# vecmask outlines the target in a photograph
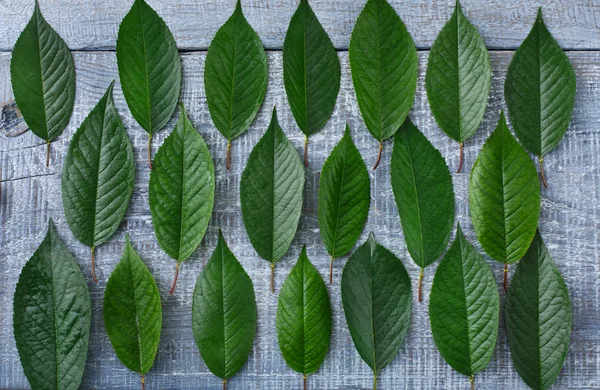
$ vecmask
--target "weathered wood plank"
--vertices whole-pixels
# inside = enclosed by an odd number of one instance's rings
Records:
[[[207,142],[215,160],[217,187],[215,208],[206,239],[183,267],[175,296],[167,295],[176,265],[158,246],[152,228],[147,198],[146,133],[131,119],[118,83],[115,89],[116,104],[134,145],[137,170],[136,187],[127,215],[115,238],[97,249],[99,285],[91,282],[88,249],[77,242],[65,223],[60,193],[60,169],[71,135],[117,74],[114,52],[74,53],[77,72],[77,95],[74,115],[65,133],[53,144],[52,167],[44,167],[44,145],[30,133],[14,139],[0,138],[0,165],[2,169],[2,198],[0,206],[0,382],[0,388],[27,388],[14,343],[12,325],[12,298],[18,274],[45,234],[47,219],[53,217],[61,236],[75,254],[89,282],[93,307],[92,335],[83,388],[139,388],[139,377],[119,364],[102,325],[101,308],[105,282],[121,256],[126,232],[156,278],[163,298],[164,327],[156,363],[147,376],[148,389],[221,389],[221,382],[209,373],[196,348],[191,329],[191,301],[195,280],[215,246],[218,228],[222,227],[228,243],[254,281],[260,318],[256,343],[246,367],[228,383],[228,388],[250,390],[300,388],[301,377],[286,366],[274,338],[276,297],[268,292],[268,265],[254,253],[244,229],[240,212],[239,179],[249,153],[266,129],[272,107],[277,105],[282,127],[300,153],[304,139],[294,123],[284,93],[281,68],[281,53],[269,53],[270,78],[266,101],[251,129],[233,143],[232,170],[228,173],[224,167],[225,141],[210,122],[202,82],[205,53],[183,54],[184,80],[182,99],[193,122]],[[600,305],[600,281],[597,274],[600,267],[600,153],[600,111],[596,108],[600,93],[600,52],[569,53],[578,78],[575,111],[571,127],[557,149],[546,157],[550,189],[544,190],[540,228],[550,250],[566,280],[573,302],[574,324],[571,348],[555,389],[600,389]],[[324,161],[341,136],[345,122],[349,122],[356,143],[369,167],[376,159],[377,145],[363,126],[349,76],[347,53],[339,53],[343,74],[339,99],[332,120],[311,142],[305,194],[305,207],[296,238],[288,255],[277,265],[276,288],[280,287],[297,258],[302,244],[307,244],[308,255],[322,275],[327,275],[329,258],[321,242],[317,226],[317,197],[319,173]],[[436,265],[426,269],[424,303],[414,302],[412,329],[399,355],[380,375],[380,389],[469,389],[468,380],[446,365],[433,344],[427,313],[428,297]],[[310,389],[369,389],[373,376],[354,350],[342,311],[339,287],[344,257],[334,264],[335,285],[329,287],[334,317],[331,349],[322,368],[309,378]],[[383,244],[402,258],[415,284],[418,270],[407,254],[389,180],[391,143],[387,141],[381,166],[371,174],[373,198],[368,223],[360,243],[371,229]],[[475,240],[468,214],[467,189],[469,172],[480,148],[495,126],[503,101],[502,85],[512,52],[491,53],[494,74],[490,102],[482,128],[466,145],[465,168],[462,174],[454,174],[457,216],[470,240]],[[417,96],[411,117],[445,157],[453,171],[458,162],[457,146],[438,129],[428,107],[423,81],[427,52],[421,52]],[[512,366],[502,320],[496,353],[488,369],[476,377],[477,389],[527,389]],[[11,98],[10,81],[5,77],[0,80],[0,102]],[[496,275],[501,298],[502,265],[488,259]],[[8,72],[10,53],[0,54],[0,75]],[[155,141],[155,150],[174,126],[173,120]]]
[[[600,49],[600,9],[596,0],[462,0],[466,14],[479,30],[490,48],[515,49],[526,36],[535,19],[538,6],[543,5],[545,18],[549,27],[564,49]],[[73,50],[88,49],[114,49],[119,24],[134,0],[40,0],[40,5],[45,16]],[[234,6],[234,0],[148,0],[170,27],[180,49],[206,49],[220,25],[226,20]],[[418,48],[429,48],[454,8],[454,0],[389,0],[406,24]],[[242,0],[245,14],[268,49],[281,49],[289,21],[299,0]],[[311,0],[311,4],[337,49],[346,49],[356,20],[364,4],[364,0]],[[0,50],[10,50],[30,17],[34,0],[2,0],[0,4]]]

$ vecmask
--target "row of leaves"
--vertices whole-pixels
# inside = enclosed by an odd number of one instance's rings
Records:
[[[396,134],[392,165],[392,182],[410,255],[422,268],[434,262],[446,249],[455,214],[451,178],[442,157],[407,119],[416,86],[416,53],[411,37],[393,8],[384,0],[369,0],[358,20],[351,39],[350,62],[357,98],[368,129],[380,142]],[[93,249],[112,237],[125,213],[133,187],[133,150],[112,102],[112,85],[73,137],[63,171],[63,202],[68,223],[79,240]],[[503,117],[474,166],[470,188],[472,218],[479,240],[489,256],[508,264],[521,259],[533,240],[539,214],[539,193],[533,163],[509,132]],[[182,111],[179,122],[156,156],[150,182],[150,200],[153,222],[160,246],[179,264],[190,256],[205,234],[214,199],[214,168],[205,143]],[[568,61],[543,24],[540,13],[531,34],[517,52],[507,75],[507,100],[516,133],[527,148],[541,157],[555,146],[566,129],[573,108],[574,78]],[[250,156],[241,184],[242,212],[250,240],[259,255],[274,264],[283,257],[294,237],[301,211],[304,174],[295,150],[278,126],[275,113],[271,125]],[[163,128],[176,107],[181,81],[181,66],[175,43],[163,20],[142,0],[137,0],[121,25],[116,49],[123,92],[133,116],[150,135]],[[441,128],[461,144],[478,129],[485,110],[491,77],[488,52],[475,28],[467,21],[458,6],[431,49],[426,82],[432,110]],[[246,21],[239,2],[234,13],[217,34],[207,56],[205,78],[208,105],[215,125],[229,142],[249,127],[262,103],[267,83],[266,57],[259,39]],[[46,24],[37,6],[33,18],[16,44],[11,67],[15,96],[28,125],[50,143],[52,133],[58,136],[68,121],[74,100],[74,73],[70,53],[58,35]],[[306,1],[302,1],[291,22],[284,46],[284,79],[289,101],[297,123],[307,137],[319,131],[331,116],[339,88],[339,62],[329,39]],[[319,200],[319,222],[324,243],[333,260],[349,252],[362,232],[370,202],[368,172],[347,131],[323,167]],[[39,76],[21,84],[19,61],[37,55]],[[44,113],[46,133],[36,131],[24,106]],[[527,123],[527,137],[520,134],[518,117],[530,118],[537,112],[539,123]],[[31,93],[41,86],[41,108]],[[539,62],[532,67],[530,62],[537,49]],[[539,129],[539,138],[531,137],[532,129]],[[57,70],[57,63],[65,63],[66,69]],[[376,374],[382,366],[372,363]],[[395,131],[404,122],[403,131]]]

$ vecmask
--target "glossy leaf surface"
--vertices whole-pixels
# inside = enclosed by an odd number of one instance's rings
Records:
[[[150,175],[149,192],[150,209],[154,228],[160,246],[169,256],[178,261],[186,261],[201,242],[207,229],[213,209],[215,189],[215,178],[213,162],[207,146],[202,137],[190,122],[182,105],[181,115],[173,131],[166,139],[155,156],[153,169]]]
[[[181,62],[176,43],[168,27],[160,16],[143,0],[135,0],[131,8],[120,24],[116,47],[116,53],[120,80],[125,98],[132,115],[141,127],[151,134],[161,130],[172,116],[178,102],[180,93],[182,76]]]
[[[194,292],[192,307],[192,327],[197,346],[205,363],[213,374],[223,379],[229,378],[242,368],[248,357],[253,345],[257,321],[257,313],[254,289],[251,280],[231,251],[229,249],[220,231],[217,246],[206,266],[198,278]]]
[[[304,247],[298,260],[282,287],[278,301],[276,324],[279,346],[286,362],[293,370],[306,375],[316,372],[323,362],[328,351],[332,325],[332,318],[330,302],[326,286],[319,273],[309,260],[306,254],[306,247]]]
[[[500,305],[496,283],[491,268],[467,240],[459,226],[457,231],[455,240],[437,268],[430,296],[429,312],[432,332],[437,347],[448,364],[461,374],[471,376],[483,371],[492,358],[498,334]]]
[[[15,342],[25,374],[30,385],[33,389],[74,390],[79,388],[83,375],[88,349],[91,319],[91,309],[90,296],[86,281],[77,263],[58,235],[52,220],[50,220],[46,237],[21,271],[14,295],[13,318]]]
[[[510,284],[506,299],[505,314],[512,360],[517,371],[526,384],[533,389],[547,389],[553,384],[560,372],[569,347],[572,323],[572,310],[567,286],[548,252],[539,232],[537,232],[531,246],[518,265]]]
[[[363,230],[368,215],[370,203],[370,178],[365,164],[351,137],[348,125],[346,125],[346,129],[342,138],[333,150],[323,166],[320,177],[318,200],[318,214],[319,230],[325,247],[333,259],[344,255],[352,249]]]
[[[540,212],[540,190],[534,165],[529,156],[509,131],[502,113],[497,128],[485,143],[472,169],[469,186],[471,218],[479,241],[488,255],[498,261],[507,264],[514,263],[523,257],[535,235]]]
[[[103,314],[104,324],[111,343],[120,361],[129,369],[142,375],[149,371],[153,364],[157,352],[160,339],[162,324],[162,313],[160,293],[152,275],[142,260],[132,247],[127,236],[123,255],[108,280],[104,294]]]
[[[253,247],[262,258],[272,263],[277,262],[287,251],[296,232],[302,209],[303,192],[305,179],[303,166],[297,151],[287,138],[278,123],[275,109],[268,129],[252,151],[242,175],[240,185],[240,194],[242,214],[245,227]]]

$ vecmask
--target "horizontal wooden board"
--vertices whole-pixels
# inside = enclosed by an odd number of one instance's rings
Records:
[[[481,33],[490,48],[505,49],[515,49],[525,37],[533,24],[538,7],[543,5],[544,15],[550,29],[565,49],[600,49],[600,10],[597,0],[462,0],[462,4],[466,14]],[[73,50],[114,49],[119,24],[134,0],[39,0],[43,14]],[[179,48],[186,50],[206,49],[215,33],[233,10],[235,0],[146,0],[165,20],[173,33]],[[429,48],[440,30],[453,11],[455,0],[390,0],[412,35],[418,48]],[[242,0],[244,11],[248,19],[268,49],[281,49],[289,21],[299,1],[295,0]],[[309,0],[337,49],[347,49],[352,29],[364,4],[364,0]],[[0,50],[10,50],[30,17],[34,0],[1,0],[0,8]]]
[[[225,171],[225,141],[212,125],[202,84],[205,53],[183,53],[184,78],[181,98],[193,123],[207,142],[216,167],[217,189],[214,212],[206,238],[188,262],[183,263],[175,296],[167,295],[176,265],[160,248],[154,236],[148,204],[148,169],[146,163],[146,133],[134,122],[124,102],[118,81],[115,90],[116,105],[134,144],[137,173],[134,194],[124,222],[111,241],[97,248],[98,285],[90,280],[90,250],[77,242],[65,222],[60,193],[60,174],[69,139],[113,79],[117,79],[115,55],[111,52],[74,53],[77,74],[77,95],[74,115],[65,133],[53,145],[51,168],[45,168],[45,145],[30,133],[11,139],[0,136],[1,198],[0,205],[0,372],[0,389],[27,388],[13,338],[12,315],[13,293],[20,270],[42,240],[50,216],[56,221],[59,233],[76,256],[89,283],[94,308],[90,347],[82,389],[139,388],[139,377],[119,363],[104,330],[101,313],[105,282],[121,256],[126,233],[156,278],[163,300],[163,331],[156,362],[146,377],[147,389],[222,389],[220,380],[211,375],[198,353],[191,330],[191,300],[195,281],[215,246],[220,226],[230,246],[254,282],[259,314],[257,339],[249,360],[241,372],[228,382],[228,388],[249,390],[301,388],[301,376],[287,367],[279,351],[275,334],[276,297],[268,291],[269,267],[252,249],[242,222],[239,197],[239,178],[251,150],[267,127],[272,108],[277,105],[281,126],[300,153],[304,139],[294,122],[285,97],[282,78],[281,52],[269,53],[270,81],[265,103],[251,129],[232,144],[232,171]],[[554,389],[600,389],[600,304],[600,282],[598,278],[600,253],[600,112],[597,101],[600,94],[600,52],[569,52],[577,75],[576,106],[571,126],[556,150],[545,157],[550,189],[542,189],[541,232],[568,286],[572,301],[574,317],[572,343],[564,367]],[[367,132],[360,117],[350,78],[347,53],[339,53],[342,69],[341,90],[333,117],[322,132],[311,138],[303,215],[292,248],[276,268],[277,292],[298,257],[302,244],[306,244],[309,257],[324,278],[328,274],[329,258],[320,239],[317,222],[317,196],[319,176],[324,161],[342,135],[345,123],[349,122],[354,139],[368,167],[376,161],[377,143]],[[380,389],[470,389],[468,379],[454,372],[443,360],[433,344],[427,311],[429,294],[436,264],[425,271],[423,303],[414,302],[412,327],[398,357],[380,373]],[[329,287],[334,316],[331,348],[322,368],[308,379],[310,389],[363,389],[371,387],[372,375],[353,347],[343,314],[339,290],[341,272],[347,256],[335,261],[333,285]],[[404,261],[415,287],[419,268],[410,260],[404,241],[389,179],[391,145],[388,140],[380,167],[370,174],[373,195],[367,227],[358,243],[364,242],[369,231]],[[491,96],[483,127],[466,145],[464,171],[454,175],[457,217],[472,243],[475,239],[468,212],[468,176],[478,152],[496,124],[503,102],[503,79],[513,52],[492,52],[493,75]],[[428,52],[420,52],[417,97],[410,117],[441,152],[453,171],[458,165],[458,146],[440,131],[430,113],[424,88],[424,72]],[[476,377],[477,389],[527,389],[510,362],[505,327],[502,319],[496,351],[488,368]],[[0,78],[0,102],[12,99],[8,76]],[[175,118],[155,137],[154,152],[173,128]],[[501,299],[506,295],[501,289],[502,266],[487,257],[497,278]],[[10,53],[0,54],[0,74],[8,74]]]

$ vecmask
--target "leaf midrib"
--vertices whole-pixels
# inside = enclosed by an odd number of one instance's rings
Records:
[[[231,135],[233,128],[233,109],[234,99],[235,77],[236,73],[235,71],[236,67],[237,47],[237,39],[238,21],[239,15],[237,14],[238,10],[236,9],[234,12],[235,16],[235,20],[233,22],[233,47],[232,66],[230,103],[230,121],[228,131],[228,141],[231,141]],[[240,14],[243,11],[239,10]]]
[[[462,84],[460,68],[461,69],[459,64],[461,56],[460,33],[459,34],[460,24],[460,18],[461,12],[459,8],[460,6],[457,1],[456,10],[456,28],[457,50],[457,61],[456,63],[458,76],[457,81],[457,93],[458,115],[458,122],[459,138],[460,142],[463,142],[462,113],[461,96],[461,88]]]
[[[144,64],[146,87],[146,91],[148,106],[148,124],[149,128],[148,131],[151,135],[153,132],[153,128],[151,110],[151,101],[149,83],[149,79],[148,60],[146,44],[145,35],[145,29],[143,20],[142,15],[142,8],[139,1],[135,0],[138,7],[139,16],[142,33],[141,36],[142,40],[142,44],[144,59]]]
[[[46,132],[47,141],[50,141],[50,132],[49,132],[47,119],[46,94],[44,86],[44,81],[42,65],[42,51],[40,39],[40,33],[38,24],[40,21],[38,16],[42,17],[41,16],[41,12],[38,7],[40,6],[36,4],[36,10],[34,11],[35,19],[35,23],[34,23],[36,35],[36,41],[38,45],[38,55],[40,67],[40,87],[42,91],[42,100],[43,108],[44,124]]]
[[[408,157],[410,161],[410,170],[412,177],[415,189],[415,202],[417,206],[416,209],[418,218],[420,243],[421,259],[422,264],[418,264],[422,267],[420,268],[425,268],[423,236],[421,216],[421,210],[419,201],[418,190],[414,168],[413,159],[412,146],[409,138],[409,134],[407,134]]]
[[[60,381],[58,355],[59,357],[58,334],[58,321],[56,311],[56,298],[55,294],[54,271],[54,267],[52,263],[54,247],[53,243],[53,239],[52,234],[54,233],[49,232],[50,238],[50,272],[52,287],[52,298],[53,320],[54,329],[55,361],[56,385],[56,390],[60,389],[59,383]],[[49,228],[52,229],[52,227]]]
[[[131,252],[131,248],[128,248],[128,254],[127,265],[129,269],[129,274],[132,287],[134,307],[135,307],[135,315],[136,333],[138,344],[138,348],[140,367],[140,374],[144,371],[143,366],[144,362],[142,350],[141,332],[140,323],[138,301],[136,293],[136,287],[134,281],[134,272],[132,266]]]
[[[468,311],[467,298],[466,290],[467,288],[463,257],[463,241],[462,232],[458,231],[461,235],[459,237],[457,233],[457,240],[460,258],[461,276],[463,287],[462,291],[465,305],[465,317],[467,320],[466,332],[468,343],[469,353],[468,357],[469,365],[469,369],[471,373],[473,372],[472,359],[471,330],[470,332],[471,327],[470,318]]]
[[[339,223],[341,210],[342,198],[344,186],[346,166],[347,147],[345,137],[347,136],[343,135],[342,142],[344,143],[344,147],[342,159],[342,169],[340,185],[339,191],[338,204],[336,216],[336,222],[334,231],[334,235],[332,252],[331,256],[335,259],[335,252],[337,241],[337,232],[339,227]]]

